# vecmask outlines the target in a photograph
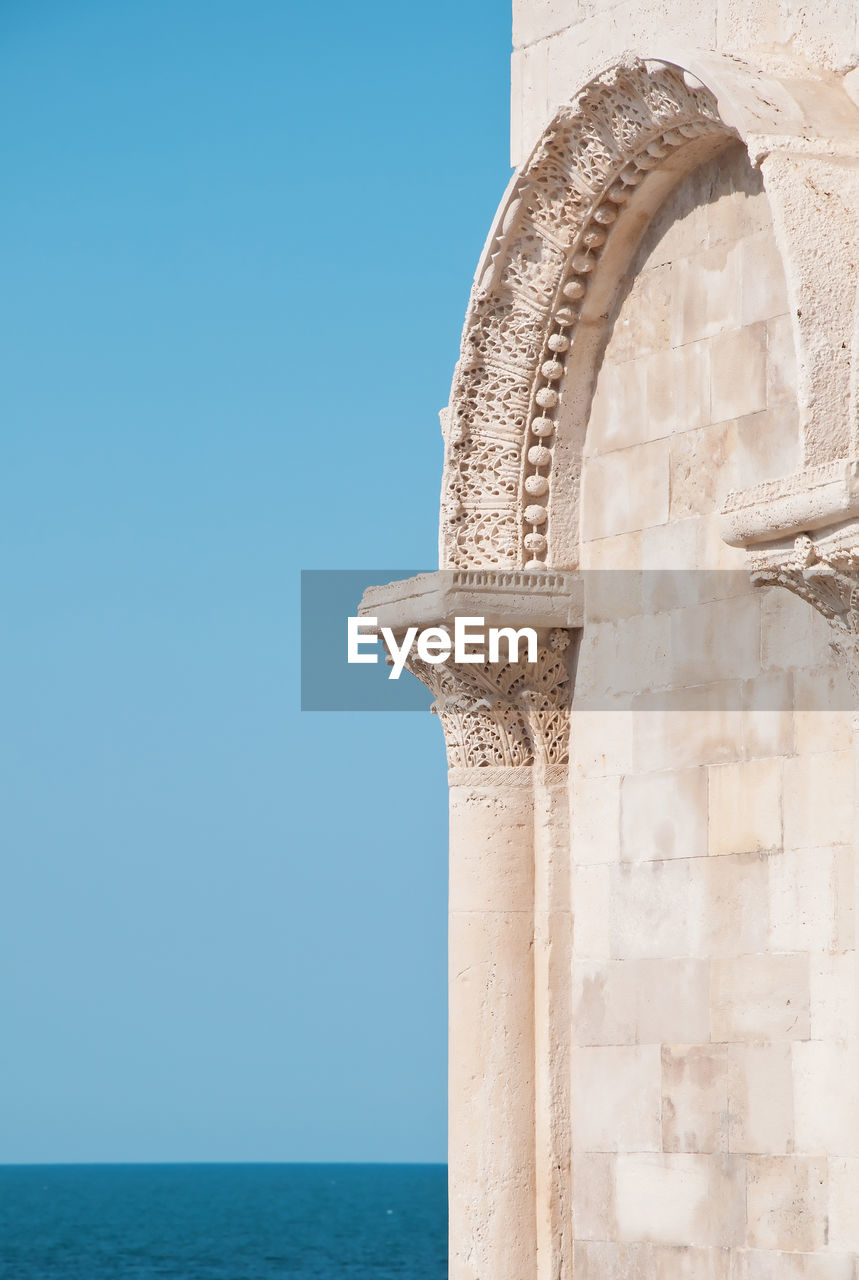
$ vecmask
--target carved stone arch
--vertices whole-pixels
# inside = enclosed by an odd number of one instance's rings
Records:
[[[586,412],[569,412],[577,397],[589,397],[594,363],[618,285],[653,214],[685,176],[739,137],[762,168],[768,196],[774,194],[774,228],[786,264],[799,357],[800,424],[809,465],[846,455],[855,444],[855,380],[849,355],[854,344],[855,268],[836,247],[834,264],[819,262],[821,282],[808,261],[796,205],[801,196],[806,217],[823,216],[833,202],[808,179],[807,162],[818,163],[818,135],[847,167],[858,114],[840,86],[772,82],[735,62],[711,56],[698,59],[683,59],[709,82],[671,63],[633,58],[593,79],[570,104],[559,111],[506,191],[475,276],[448,408],[444,413],[445,460],[440,531],[440,564],[448,568],[568,568],[578,564],[578,492],[583,438],[554,440],[558,408],[563,398],[566,422],[578,422],[581,436]],[[825,326],[844,356],[826,361],[820,359],[822,316]],[[841,202],[846,227],[853,211],[852,188]],[[550,501],[560,483],[562,502]],[[553,469],[556,451],[564,464]]]

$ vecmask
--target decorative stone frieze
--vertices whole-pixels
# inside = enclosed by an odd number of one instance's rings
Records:
[[[446,454],[442,501],[441,556],[444,566],[543,568],[550,560],[553,438],[568,365],[575,346],[581,314],[602,258],[639,186],[653,169],[677,166],[676,154],[708,137],[726,138],[732,134],[721,120],[713,96],[698,82],[667,64],[632,61],[599,77],[558,114],[510,188],[478,269],[467,315],[448,409],[443,414]]]

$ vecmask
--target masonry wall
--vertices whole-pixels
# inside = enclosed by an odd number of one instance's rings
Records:
[[[593,396],[583,472],[583,569],[633,572],[589,576],[588,616],[577,674],[572,729],[571,804],[574,922],[572,1056],[573,1214],[576,1280],[759,1280],[852,1278],[859,1249],[859,1147],[853,763],[850,702],[824,621],[808,605],[780,589],[754,590],[742,554],[721,542],[717,514],[727,491],[793,473],[799,464],[791,343],[783,278],[761,182],[738,145],[685,181],[650,228],[621,290]],[[582,12],[578,5],[518,5],[517,31],[520,42]]]
[[[511,115],[511,153],[513,165],[522,163],[558,106],[571,98],[592,76],[619,61],[629,49],[643,57],[669,58],[686,49],[714,50],[791,76],[809,67],[845,74],[859,63],[859,12],[854,0],[820,0],[816,3],[799,3],[795,0],[709,0],[704,4],[685,0],[514,0]]]

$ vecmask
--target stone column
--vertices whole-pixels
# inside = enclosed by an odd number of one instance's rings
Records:
[[[535,625],[554,620],[570,621],[570,599],[540,590],[543,574],[448,573],[426,577],[454,584],[451,591],[418,596],[404,587],[368,591],[361,610],[400,631],[407,625],[446,625],[455,616],[484,616],[488,625],[533,626],[538,636],[538,662],[518,660],[472,664],[409,662],[409,669],[431,689],[447,746],[450,792],[450,919],[449,942],[450,1042],[449,1090],[450,1280],[570,1280],[572,1260],[570,1200],[569,1066],[571,930],[567,828],[569,715],[577,631],[565,626]]]

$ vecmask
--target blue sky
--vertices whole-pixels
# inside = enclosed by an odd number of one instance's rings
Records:
[[[299,569],[434,565],[441,456],[437,411],[446,400],[473,268],[507,177],[510,12],[496,0],[300,5],[278,0],[6,0],[0,13],[0,131],[3,379],[0,383],[0,654],[0,1023],[3,1027],[0,1162],[130,1160],[443,1160],[446,1149],[446,795],[439,725],[424,714],[300,714],[297,703]]]

